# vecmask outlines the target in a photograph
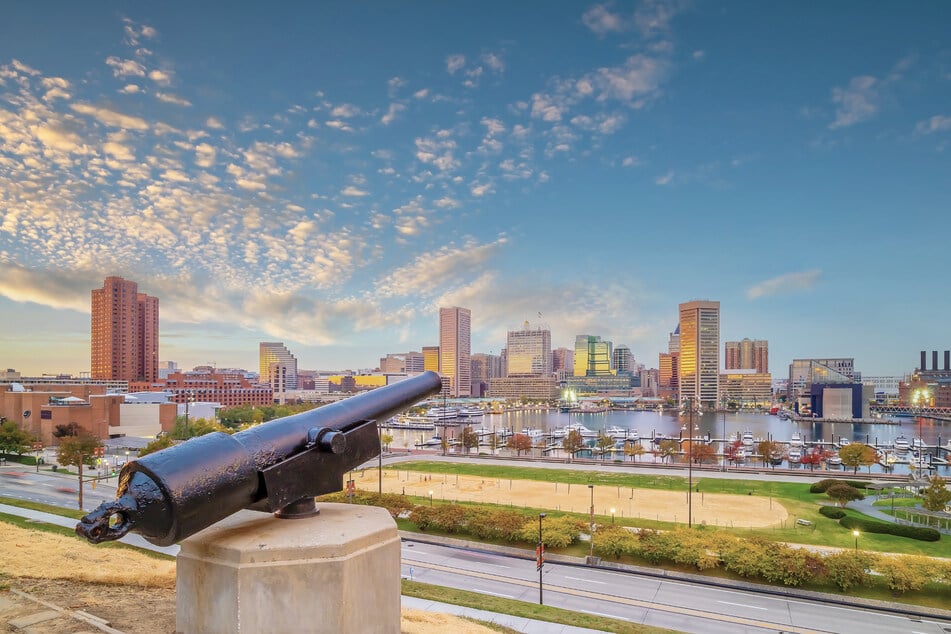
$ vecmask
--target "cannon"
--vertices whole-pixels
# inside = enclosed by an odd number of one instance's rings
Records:
[[[342,490],[344,474],[381,453],[376,421],[386,420],[440,390],[442,381],[436,372],[429,372],[306,412],[278,419],[231,435],[217,431],[126,463],[120,472],[116,500],[105,502],[80,520],[75,531],[93,543],[118,539],[133,530],[158,546],[169,546],[243,509],[269,512],[286,519],[310,517],[319,512],[313,497]]]

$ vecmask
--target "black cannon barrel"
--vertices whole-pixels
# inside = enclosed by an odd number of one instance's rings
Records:
[[[131,530],[139,533],[152,543],[165,546],[181,540],[244,508],[276,510],[267,506],[268,492],[264,473],[287,465],[294,470],[296,460],[306,452],[321,451],[321,464],[334,473],[313,473],[313,469],[304,470],[319,483],[302,483],[300,490],[311,496],[340,490],[344,472],[379,454],[380,449],[375,430],[367,421],[383,421],[442,389],[439,374],[430,372],[299,414],[275,420],[232,435],[220,432],[204,435],[128,463],[121,470],[116,500],[105,503],[82,519],[76,528],[76,532],[95,543],[119,538]],[[348,447],[345,437],[349,434],[352,440]]]

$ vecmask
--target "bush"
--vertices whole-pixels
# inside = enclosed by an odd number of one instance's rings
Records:
[[[846,592],[851,588],[861,585],[870,586],[872,578],[869,569],[878,561],[878,557],[869,553],[844,550],[827,556],[824,561],[829,578],[841,591]]]
[[[824,479],[811,485],[810,490],[811,493],[824,493],[832,486],[838,484],[844,484],[859,489],[865,489],[869,482],[865,481],[834,479]]]
[[[924,541],[940,541],[941,534],[935,529],[924,527],[909,526],[882,522],[849,516],[840,519],[840,525],[846,528],[859,530],[863,532],[879,534],[887,534]]]
[[[847,516],[846,512],[840,508],[832,506],[820,506],[819,513],[824,516],[836,520],[841,519]]]

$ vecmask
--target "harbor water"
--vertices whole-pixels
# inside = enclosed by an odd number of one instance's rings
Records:
[[[825,448],[834,449],[844,441],[868,444],[883,449],[891,447],[896,439],[904,438],[909,443],[920,437],[925,445],[925,452],[937,459],[931,472],[947,477],[950,469],[942,460],[948,457],[948,442],[951,437],[951,422],[922,417],[882,419],[882,423],[868,423],[795,421],[768,414],[749,412],[710,412],[679,415],[674,412],[612,410],[598,413],[562,412],[556,409],[541,410],[514,410],[499,414],[487,414],[471,423],[473,427],[496,433],[507,431],[517,433],[527,430],[536,429],[547,435],[570,424],[581,424],[598,433],[613,427],[637,432],[641,443],[649,449],[651,439],[660,436],[674,439],[690,436],[689,426],[694,428],[693,437],[711,441],[720,449],[724,438],[730,441],[749,431],[757,441],[766,440],[788,443],[795,432],[799,433],[806,447],[819,443]],[[462,427],[440,426],[435,431],[391,429],[386,431],[394,437],[393,447],[416,448],[443,430],[450,439],[459,437]],[[909,473],[910,464],[898,462],[892,466],[888,473]],[[871,473],[887,471],[884,466],[871,465]],[[861,472],[868,473],[869,467],[862,467]]]

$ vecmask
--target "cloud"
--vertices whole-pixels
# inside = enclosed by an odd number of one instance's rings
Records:
[[[748,289],[746,294],[749,299],[772,296],[779,293],[805,291],[814,288],[818,283],[821,273],[821,269],[814,269],[806,271],[790,273],[766,280],[758,283]]]
[[[209,168],[213,166],[215,162],[217,152],[217,148],[207,143],[202,143],[195,146],[195,151],[196,155],[195,162],[199,167],[205,168]]]
[[[586,11],[582,16],[582,21],[591,31],[600,36],[602,36],[610,32],[618,32],[623,31],[626,27],[625,22],[619,14],[611,12],[605,5],[595,5]]]
[[[395,119],[398,114],[406,109],[405,105],[398,103],[391,103],[386,114],[381,117],[381,123],[384,125],[389,125]]]
[[[621,163],[623,167],[633,167],[641,165],[641,161],[636,157],[632,156],[628,156],[623,159]]]
[[[464,55],[458,54],[447,56],[446,61],[446,69],[449,74],[455,74],[459,70],[464,67],[466,59]]]
[[[169,93],[155,92],[155,97],[161,101],[171,104],[186,107],[192,106],[191,102],[181,97]]]
[[[335,107],[331,111],[331,115],[335,117],[350,118],[354,117],[360,114],[360,109],[354,105],[345,103]]]
[[[224,127],[221,121],[217,118],[212,116],[207,118],[205,122],[206,127],[214,129],[223,129]]]
[[[170,84],[172,80],[172,75],[171,71],[166,71],[158,69],[154,69],[148,73],[148,77],[157,84],[162,86],[166,86]]]
[[[426,296],[433,296],[439,293],[441,289],[459,284],[461,280],[472,275],[473,271],[480,271],[485,269],[503,248],[507,241],[506,237],[500,237],[496,241],[484,244],[468,243],[460,247],[449,245],[434,253],[427,253],[419,256],[410,264],[390,271],[386,276],[375,283],[377,293],[382,297],[407,296],[419,294]]]
[[[368,196],[369,192],[358,188],[353,186],[347,186],[341,190],[341,195],[349,197],[361,197]]]
[[[930,134],[951,131],[951,116],[936,115],[925,120],[918,122],[915,128],[916,134]]]
[[[429,94],[430,90],[425,88],[417,91],[413,94],[414,98],[419,99],[425,99]]]
[[[116,77],[126,77],[131,76],[144,77],[146,73],[145,68],[141,63],[133,60],[124,60],[114,56],[110,56],[104,62],[113,69],[113,75]]]
[[[483,61],[489,69],[496,73],[502,73],[505,69],[505,64],[502,58],[499,54],[491,53],[487,53],[482,56]]]
[[[118,91],[124,94],[135,94],[140,92],[141,90],[140,86],[133,84],[128,84],[123,87]]]
[[[93,117],[105,125],[124,129],[139,130],[145,130],[149,129],[149,125],[144,119],[130,115],[123,114],[106,108],[98,107],[83,103],[75,103],[70,105],[71,109],[78,113]]]
[[[846,127],[865,121],[873,117],[879,110],[880,95],[879,90],[879,82],[875,77],[864,75],[853,78],[845,88],[837,87],[832,90],[832,100],[836,107],[835,120],[829,125],[830,129]]]

